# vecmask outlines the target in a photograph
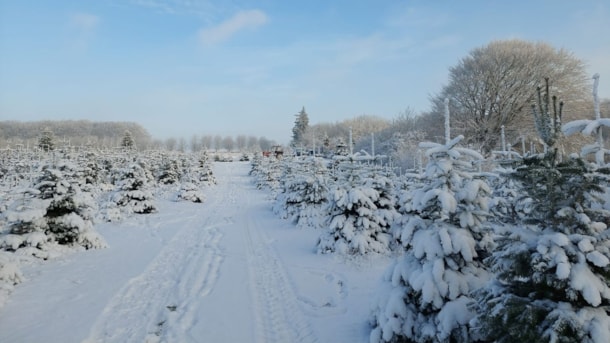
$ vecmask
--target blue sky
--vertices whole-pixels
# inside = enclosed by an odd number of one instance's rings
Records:
[[[296,113],[305,105],[311,123],[339,121],[363,114],[394,118],[408,107],[418,112],[429,110],[429,98],[447,82],[448,69],[474,49],[495,40],[515,38],[534,41],[544,41],[558,48],[566,48],[588,64],[590,73],[601,73],[599,97],[610,98],[610,2],[597,0],[465,1],[352,0],[300,1],[265,0],[249,1],[185,0],[0,0],[0,120],[82,119],[139,122],[156,138],[183,137],[206,134],[263,136],[284,143],[289,141]]]

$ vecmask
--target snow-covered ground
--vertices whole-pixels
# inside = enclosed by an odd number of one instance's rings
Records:
[[[135,216],[118,223],[97,224],[96,229],[107,241],[109,248],[75,253],[53,260],[22,266],[26,280],[17,287],[0,311],[0,342],[368,342],[370,329],[368,322],[371,300],[390,260],[383,257],[368,257],[350,261],[336,255],[319,255],[315,253],[320,230],[296,228],[293,224],[277,218],[271,211],[269,195],[255,188],[248,174],[249,163],[215,163],[214,172],[219,184],[205,189],[205,203],[158,201],[159,213]]]

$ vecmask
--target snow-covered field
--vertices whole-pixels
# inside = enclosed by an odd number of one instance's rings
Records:
[[[218,184],[205,189],[205,203],[158,201],[158,213],[132,216],[121,222],[96,224],[96,230],[107,240],[108,248],[75,252],[50,261],[34,262],[21,267],[26,280],[17,286],[0,312],[0,342],[368,342],[371,329],[368,322],[371,300],[391,258],[378,256],[352,259],[332,254],[316,255],[316,243],[321,231],[313,229],[299,229],[289,222],[278,218],[271,211],[271,201],[268,194],[255,188],[249,175],[250,163],[214,163],[214,171]]]

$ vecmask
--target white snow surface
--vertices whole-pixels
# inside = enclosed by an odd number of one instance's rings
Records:
[[[108,248],[76,252],[48,261],[35,261],[21,266],[23,283],[17,285],[4,306],[0,308],[0,342],[340,342],[368,342],[370,329],[368,322],[370,300],[390,261],[388,257],[369,257],[355,260],[333,255],[317,255],[314,248],[320,232],[312,229],[296,229],[292,223],[274,217],[268,195],[257,189],[248,175],[249,163],[216,163],[213,170],[219,184],[204,189],[206,201],[202,204],[158,200],[158,213],[130,216],[120,223],[97,223],[96,229],[108,243]]]

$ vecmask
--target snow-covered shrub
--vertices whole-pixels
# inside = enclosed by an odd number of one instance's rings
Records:
[[[87,152],[82,156],[81,156],[78,164],[81,166],[81,174],[83,181],[83,183],[80,188],[93,194],[99,191],[96,186],[103,180],[103,175],[102,168],[99,163],[97,154],[92,152]]]
[[[204,149],[199,155],[197,162],[197,166],[194,168],[193,172],[196,176],[199,182],[208,185],[216,184],[217,182],[213,173],[211,165],[211,162],[207,153]]]
[[[191,183],[185,182],[187,183],[181,183],[176,198],[178,200],[184,200],[193,202],[200,203],[204,202],[205,197],[197,185]]]
[[[328,253],[335,252],[345,254],[389,253],[391,237],[388,231],[391,224],[398,216],[395,206],[394,186],[391,179],[377,170],[357,161],[357,156],[351,155],[338,166],[337,175],[338,179],[330,189],[327,209],[328,217],[326,224],[328,230],[319,237],[317,245],[318,253]]]
[[[610,214],[595,205],[608,182],[609,169],[593,169],[580,158],[572,158],[559,162],[557,150],[551,150],[547,154],[526,158],[522,167],[517,168],[512,177],[521,184],[520,194],[530,199],[530,208],[525,217],[518,221],[516,226],[497,239],[498,248],[490,259],[496,276],[493,282],[479,292],[478,310],[479,314],[476,320],[477,334],[485,340],[501,342],[529,341],[550,342],[608,342],[610,335],[610,233],[606,225],[610,222]]]
[[[252,162],[252,168],[250,175],[255,176],[255,183],[257,188],[270,190],[274,196],[281,190],[280,184],[282,169],[282,160],[274,157],[265,157],[263,158],[255,158]]]
[[[111,196],[111,201],[127,213],[134,213],[143,214],[155,212],[157,211],[150,185],[152,177],[148,171],[143,166],[141,162],[134,162],[127,165],[126,167],[118,169],[115,177],[116,189]],[[111,208],[112,206],[107,206]]]
[[[297,162],[293,168],[285,168],[281,180],[281,189],[276,197],[273,209],[280,217],[289,219],[300,227],[320,227],[322,219],[326,218],[324,212],[328,197],[327,172],[326,167],[320,159],[314,158]]]
[[[483,286],[490,276],[482,262],[490,243],[486,222],[490,189],[486,182],[472,173],[469,158],[482,158],[476,151],[457,147],[462,135],[444,144],[422,143],[421,147],[426,148],[429,161],[424,174],[420,176],[419,185],[416,180],[402,193],[400,206],[403,217],[392,229],[395,238],[404,248],[404,254],[389,268],[384,277],[385,291],[380,293],[373,302],[371,342],[467,342],[470,338],[467,322],[475,315],[469,307],[474,301],[470,296],[471,292]]]
[[[0,251],[0,307],[2,307],[8,298],[9,294],[13,291],[15,285],[20,284],[23,280],[23,276],[21,272],[17,263],[12,255],[6,252]]]
[[[80,191],[79,182],[83,180],[76,177],[78,168],[68,163],[61,162],[56,165],[51,164],[43,167],[42,174],[35,182],[32,188],[23,191],[23,202],[16,202],[14,207],[7,215],[11,234],[24,236],[22,242],[17,248],[28,246],[39,248],[42,242],[52,241],[66,245],[77,245],[87,248],[101,248],[106,246],[104,240],[93,228],[92,218],[97,209],[97,205],[90,193]],[[33,238],[36,244],[32,244]],[[35,238],[30,237],[35,234]]]
[[[60,244],[77,244],[88,249],[93,248],[101,248],[106,246],[105,240],[94,230],[92,219],[97,209],[97,204],[89,193],[82,192],[77,185],[70,185],[66,192],[55,196],[47,208],[45,216],[47,219],[47,232]]]
[[[159,184],[167,185],[171,184],[175,184],[179,182],[182,176],[182,174],[179,161],[173,156],[164,156],[162,164],[159,167],[156,177]]]

